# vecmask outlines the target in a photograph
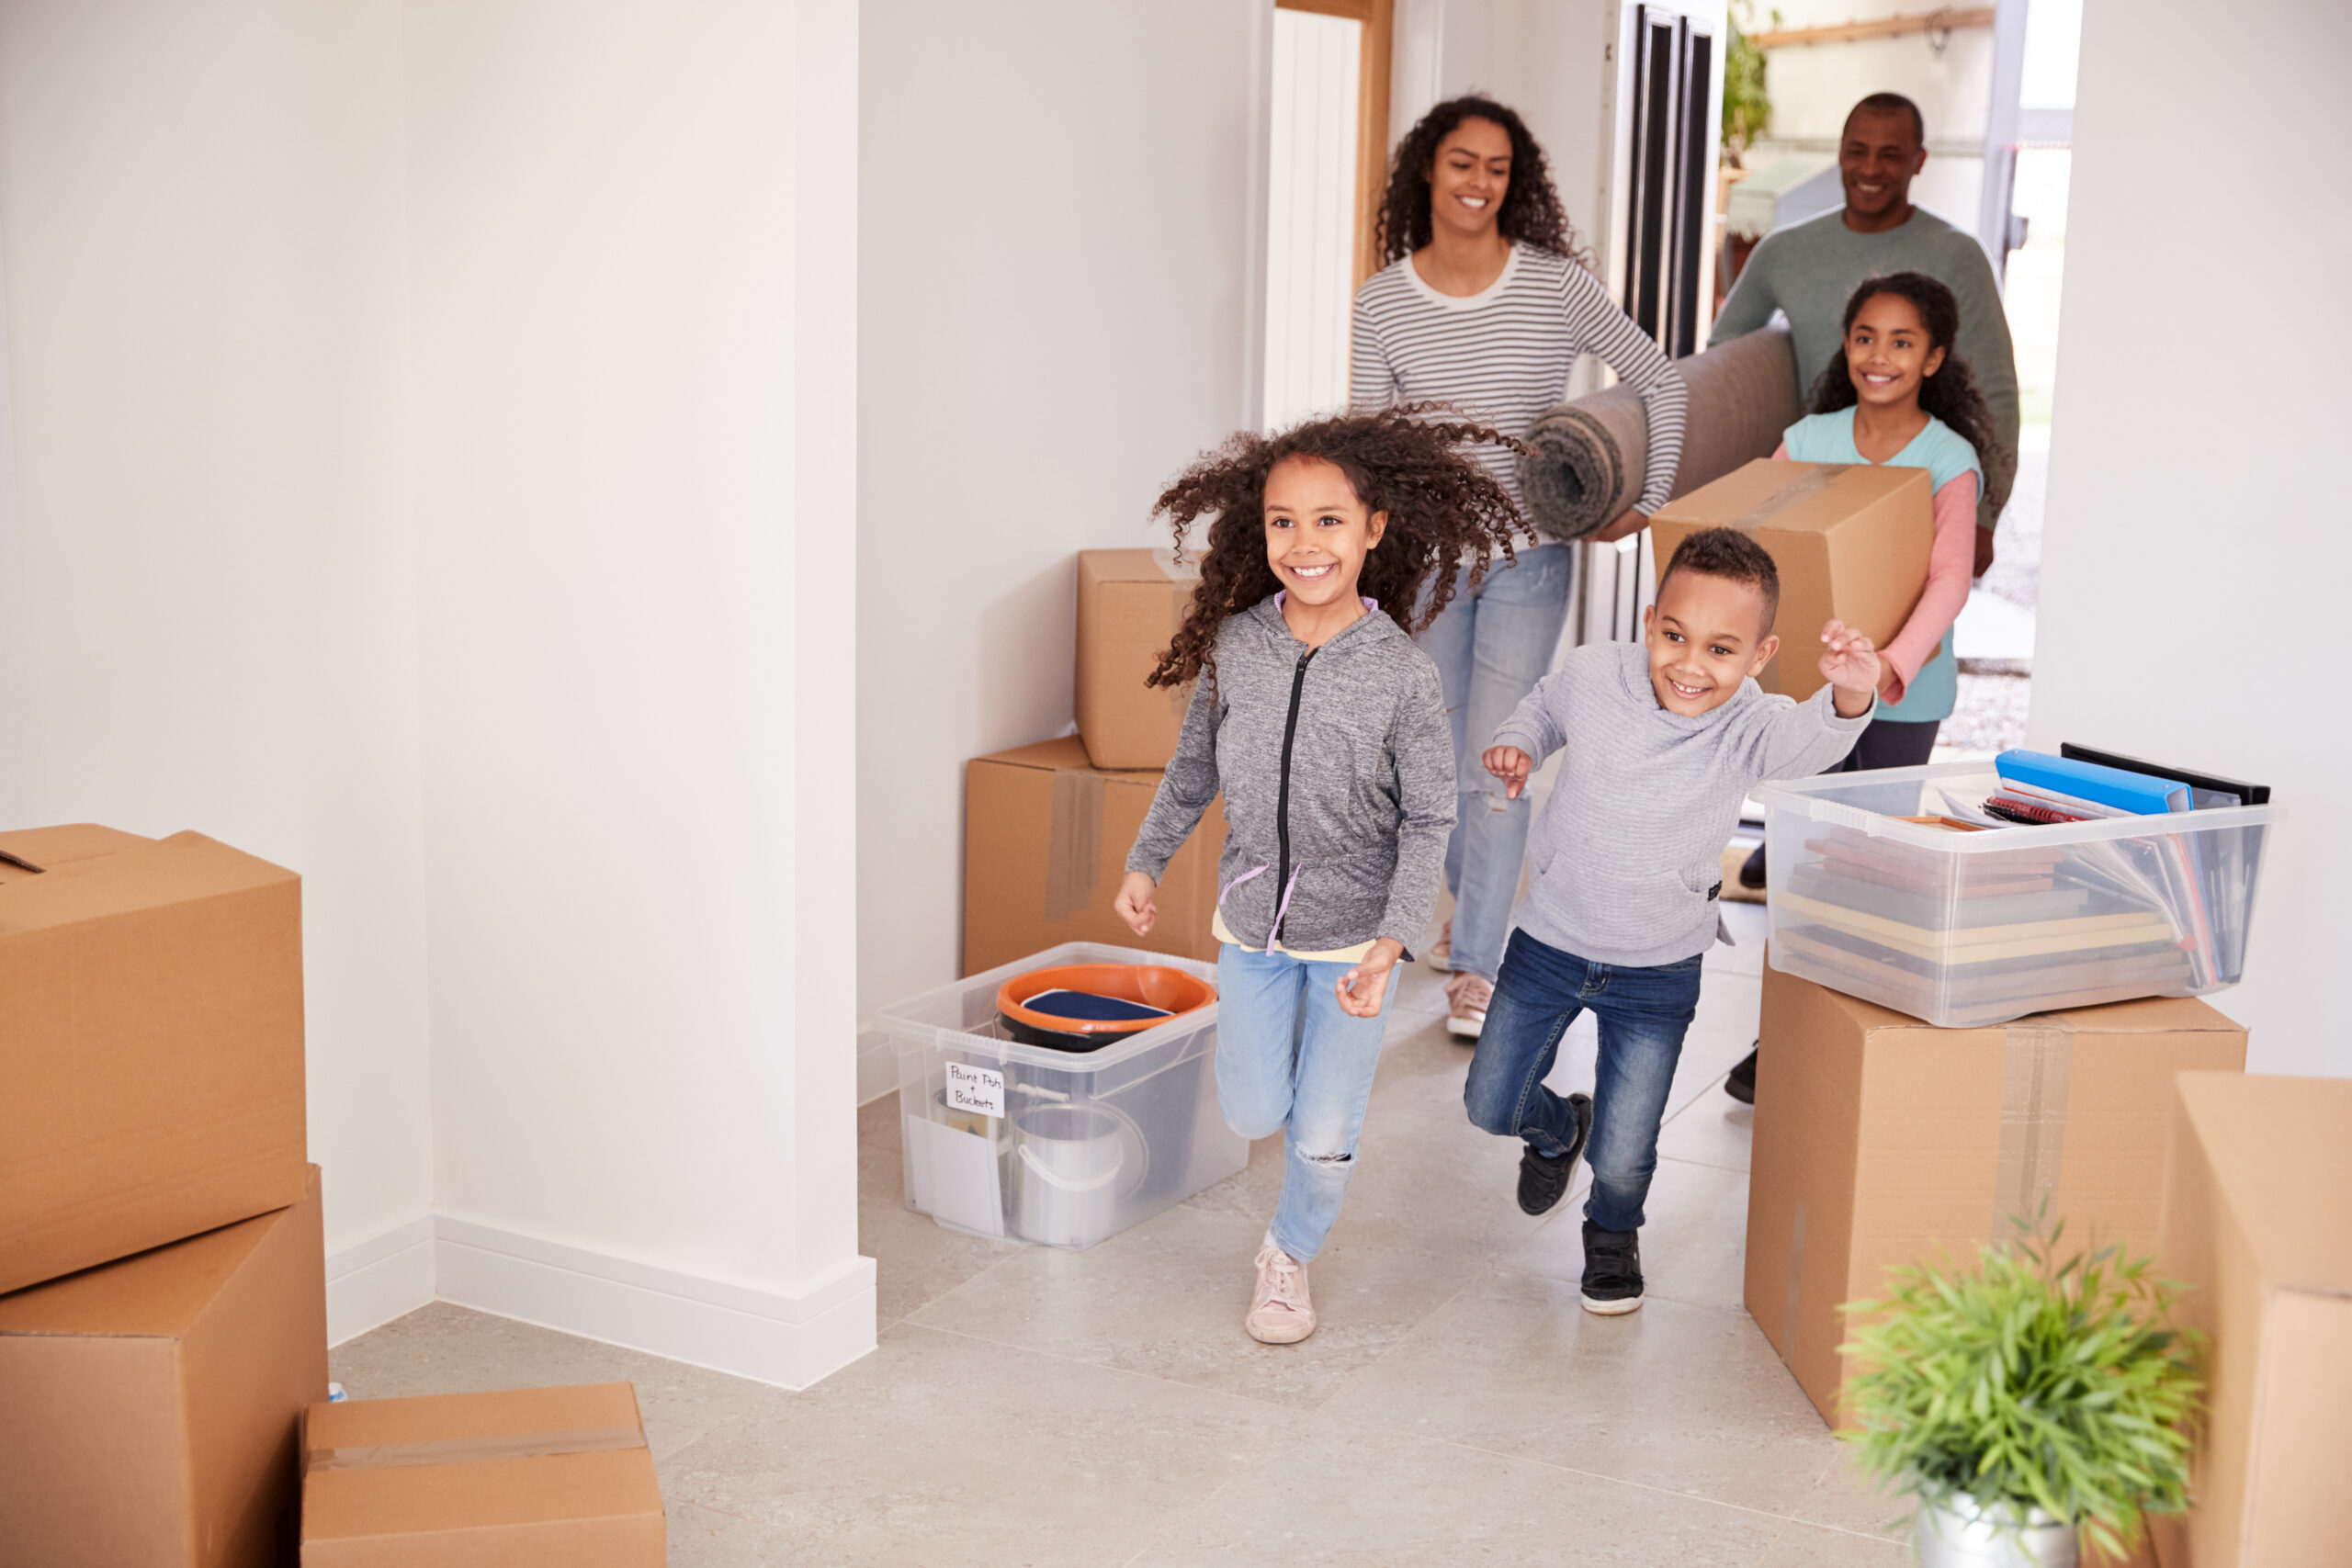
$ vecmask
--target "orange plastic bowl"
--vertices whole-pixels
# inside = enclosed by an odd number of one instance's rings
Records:
[[[1216,989],[1205,982],[1168,965],[1105,964],[1059,965],[1013,976],[1001,986],[997,998],[998,1011],[1016,1042],[1073,1052],[1092,1051],[1125,1036],[1170,1021],[1170,1018],[1099,1021],[1079,1020],[1032,1010],[1023,1005],[1029,998],[1053,989],[1087,992],[1165,1010],[1173,1018],[1216,1002]]]

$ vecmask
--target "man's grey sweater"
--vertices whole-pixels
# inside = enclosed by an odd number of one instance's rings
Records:
[[[1125,866],[1158,879],[1221,788],[1228,832],[1220,864],[1221,908],[1227,931],[1250,948],[1266,948],[1289,880],[1296,876],[1280,933],[1283,946],[1301,952],[1330,952],[1385,937],[1410,946],[1432,914],[1457,797],[1453,756],[1437,668],[1386,613],[1368,613],[1311,651],[1293,637],[1275,595],[1224,621],[1216,640],[1215,678],[1199,681],[1177,747]]]
[[[1578,647],[1520,705],[1489,744],[1521,749],[1538,763],[1566,744],[1561,770],[1528,846],[1529,889],[1515,922],[1532,938],[1590,961],[1629,967],[1670,964],[1702,953],[1716,940],[1721,858],[1747,794],[1762,780],[1814,775],[1849,753],[1871,716],[1844,718],[1834,712],[1834,688],[1826,686],[1803,704],[1764,693],[1750,678],[1723,705],[1697,717],[1677,714],[1660,705],[1651,683],[1646,649],[1640,644],[1611,642]]]
[[[1968,361],[1993,416],[1996,436],[2014,454],[2019,428],[2019,398],[2012,342],[1998,283],[1982,244],[1933,213],[1916,208],[1903,224],[1881,233],[1858,233],[1845,226],[1841,209],[1770,233],[1758,243],[1713,322],[1709,342],[1716,344],[1766,325],[1777,309],[1788,316],[1802,398],[1809,400],[1813,385],[1843,345],[1842,311],[1853,291],[1868,277],[1905,270],[1920,271],[1944,283],[1955,295],[1961,318],[1954,350]],[[1991,528],[2007,496],[1987,494],[1980,499],[1979,525]]]

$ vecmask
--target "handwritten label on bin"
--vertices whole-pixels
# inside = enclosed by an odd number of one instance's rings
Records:
[[[946,1066],[946,1103],[952,1110],[1001,1117],[1004,1112],[1004,1077],[1001,1071],[949,1061]]]

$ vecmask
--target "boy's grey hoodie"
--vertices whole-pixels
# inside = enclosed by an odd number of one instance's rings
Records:
[[[1433,913],[1457,796],[1453,750],[1437,668],[1390,616],[1374,609],[1311,652],[1292,636],[1277,594],[1224,621],[1216,637],[1215,679],[1199,681],[1177,747],[1125,866],[1158,879],[1222,787],[1228,831],[1220,865],[1221,908],[1227,931],[1250,948],[1265,949],[1292,881],[1279,934],[1283,947],[1306,953],[1342,949],[1384,937],[1410,946]]]
[[[1851,750],[1877,706],[1852,719],[1834,712],[1834,689],[1826,686],[1803,703],[1766,694],[1749,678],[1725,703],[1700,716],[1680,716],[1660,705],[1651,683],[1646,649],[1640,643],[1609,642],[1577,647],[1521,704],[1489,743],[1518,748],[1538,762],[1566,745],[1561,769],[1528,847],[1529,891],[1515,917],[1518,927],[1541,942],[1592,962],[1629,967],[1656,966],[1699,955],[1716,941],[1722,853],[1747,792],[1763,780],[1812,775],[1838,762]]]

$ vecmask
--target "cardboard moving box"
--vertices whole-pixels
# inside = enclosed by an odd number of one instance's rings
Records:
[[[1772,558],[1781,584],[1776,627],[1784,648],[1758,679],[1764,688],[1804,700],[1824,684],[1818,673],[1818,630],[1830,618],[1842,619],[1884,647],[1899,632],[1925,587],[1933,532],[1932,492],[1928,469],[1800,463],[1758,458],[1717,480],[1669,502],[1651,517],[1656,569],[1662,574],[1680,540],[1700,527],[1732,526],[1752,535]]]
[[[1216,897],[1217,862],[1226,834],[1221,802],[1212,804],[1191,839],[1166,869],[1157,895],[1158,922],[1149,938],[1138,938],[1112,909],[1129,850],[1161,782],[1159,771],[1116,773],[1091,766],[1085,747],[1073,736],[975,760],[967,765],[963,972],[968,976],[1071,941],[1089,941],[1216,961],[1218,946],[1208,930]]]
[[[2189,1073],[2178,1077],[2164,1188],[2160,1272],[2187,1285],[2177,1320],[2207,1335],[2207,1414],[2192,1472],[2193,1510],[2184,1521],[2160,1520],[2156,1535],[2165,1568],[2248,1568],[2352,1561],[2352,1488],[2345,1484],[2352,1439],[2352,1081]]]
[[[662,1504],[631,1383],[618,1383],[312,1404],[303,1417],[302,1568],[445,1568],[450,1564],[544,1568],[662,1568],[666,1551]]]
[[[1144,684],[1178,627],[1200,577],[1196,562],[1179,560],[1170,549],[1133,549],[1080,551],[1078,564],[1076,720],[1092,765],[1106,769],[1161,769],[1171,760],[1193,688],[1161,689]]]
[[[2183,1071],[2243,1071],[2246,1031],[2199,999],[2158,998],[2040,1014],[2003,1026],[1945,1030],[1775,970],[1767,954],[1745,1263],[1744,1303],[1826,1420],[1838,1426],[1846,1367],[1836,1348],[1848,1337],[1840,1303],[1881,1295],[1890,1264],[1971,1259],[1980,1243],[2014,1235],[2009,1216],[2034,1213],[2046,1196],[2069,1248],[2122,1243],[2141,1254],[2155,1249],[2173,1076]]]
[[[328,1375],[322,1242],[315,1167],[301,1203],[0,1298],[0,1562],[48,1568],[267,1568],[290,1537],[297,1484],[296,1432],[304,1407],[325,1396]]]
[[[89,825],[0,833],[0,1292],[66,1274],[302,1201],[306,1161],[300,880],[293,874],[192,832],[156,840]]]

